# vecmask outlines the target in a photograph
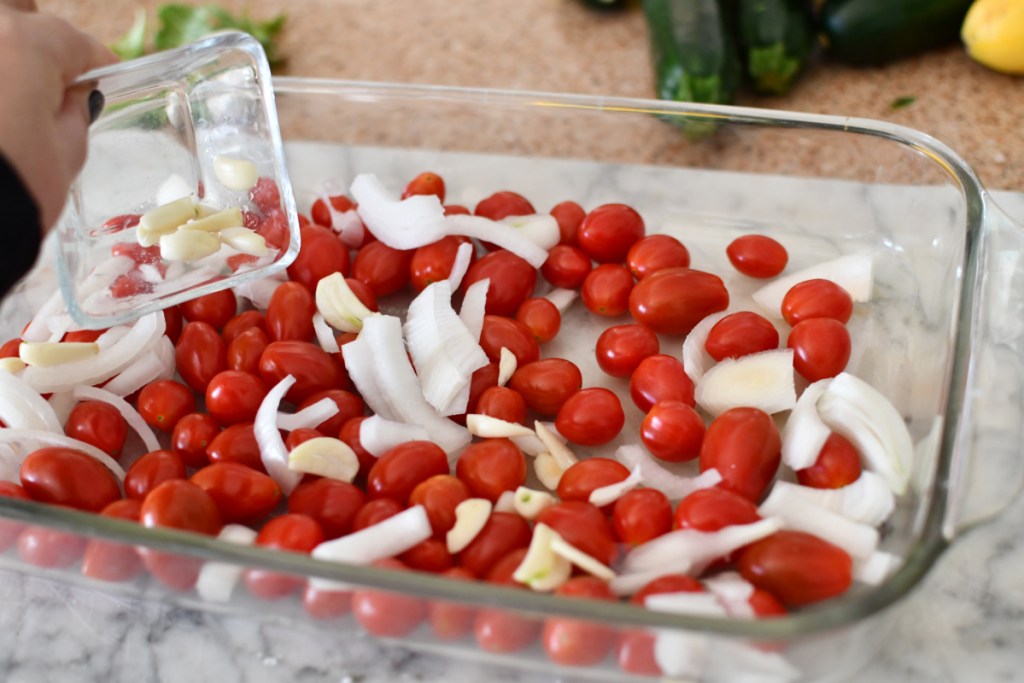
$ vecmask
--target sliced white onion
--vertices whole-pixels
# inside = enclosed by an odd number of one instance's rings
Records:
[[[251,302],[255,308],[264,311],[268,308],[270,300],[274,292],[283,281],[273,277],[268,277],[245,282],[234,287],[233,290],[236,295],[245,299]]]
[[[161,205],[168,204],[176,200],[190,196],[195,189],[180,175],[172,172],[161,184],[157,189],[155,196],[155,201],[157,205]]]
[[[545,296],[558,310],[560,314],[564,315],[578,297],[578,291],[569,289],[555,288]]]
[[[518,360],[514,353],[506,347],[502,347],[500,351],[499,362],[499,372],[497,386],[505,386],[517,369]]]
[[[19,377],[3,371],[0,375],[0,419],[8,428],[41,430],[45,431],[62,432],[62,424],[52,407],[41,395]]]
[[[77,402],[73,396],[71,391],[55,392],[47,402],[56,416],[58,421],[61,425],[61,429],[56,431],[63,431],[63,425],[65,425],[70,414]]]
[[[523,559],[512,575],[513,580],[526,585],[533,590],[541,592],[552,591],[569,579],[572,572],[572,565],[570,561],[555,553],[552,547],[553,542],[560,537],[552,528],[543,523],[538,523],[534,528],[531,542]]]
[[[87,386],[78,386],[72,392],[73,397],[80,400],[93,400],[105,403],[113,407],[119,412],[126,422],[139,436],[147,452],[160,450],[161,446],[151,427],[147,424],[138,411],[122,398],[104,389]]]
[[[303,442],[291,450],[288,456],[288,468],[297,473],[312,474],[326,478],[349,482],[353,481],[359,470],[360,464],[357,456],[351,447],[339,439],[331,437],[317,437]]]
[[[773,489],[781,487],[789,494],[801,497],[825,509],[843,516],[852,521],[876,527],[883,523],[895,509],[895,496],[882,477],[870,471],[863,471],[856,481],[846,486],[834,489],[824,489],[798,485],[789,482],[779,481],[774,484]]]
[[[885,551],[876,551],[868,557],[855,559],[853,566],[853,579],[858,582],[874,586],[879,585],[899,567],[900,560],[897,556]]]
[[[448,279],[452,291],[457,291],[461,284],[466,273],[471,263],[474,248],[471,242],[464,242],[458,247]]]
[[[725,359],[710,368],[696,384],[694,397],[697,403],[711,414],[716,416],[734,407],[754,407],[771,414],[791,409],[796,404],[795,381],[793,362],[794,351],[790,348],[760,352],[732,359]]]
[[[315,429],[323,422],[335,416],[340,411],[337,405],[330,397],[326,397],[292,414],[277,412],[277,427],[282,430],[290,432],[300,429]]]
[[[328,323],[336,329],[345,332],[359,332],[362,328],[362,320],[373,314],[351,289],[343,275],[338,271],[320,279],[317,285],[315,297],[318,313]]]
[[[141,264],[138,269],[141,276],[144,281],[155,284],[165,282],[165,274],[154,264]]]
[[[514,228],[481,216],[457,214],[444,217],[442,228],[444,234],[465,236],[492,243],[515,254],[526,261],[536,269],[540,268],[547,259],[547,250],[536,243],[528,236]]]
[[[70,329],[72,324],[72,321],[69,314],[54,315],[48,322],[48,327],[51,333],[48,341],[53,342],[59,342]]]
[[[130,331],[113,344],[105,348],[100,344],[101,349],[98,355],[91,358],[50,368],[29,367],[24,370],[22,377],[27,383],[41,393],[47,393],[69,389],[81,385],[93,385],[103,382],[121,371],[153,346],[165,332],[165,320],[162,312],[154,312],[139,318],[133,325]]]
[[[195,585],[196,591],[200,598],[209,602],[227,602],[244,569],[241,565],[219,562],[206,562],[200,571]],[[218,535],[218,540],[229,543],[247,546],[253,544],[258,532],[239,524],[228,524],[223,527]]]
[[[723,311],[708,315],[693,327],[684,340],[681,353],[683,366],[686,373],[695,384],[702,378],[707,369],[713,366],[716,362],[706,350],[705,346],[710,330],[722,319],[730,313]]]
[[[287,375],[268,392],[257,411],[253,425],[253,432],[259,448],[261,459],[268,473],[280,487],[285,496],[290,495],[304,475],[300,472],[296,472],[288,468],[288,453],[278,427],[278,412],[282,399],[296,381],[295,376]]]
[[[149,383],[158,379],[170,379],[174,375],[175,353],[174,345],[167,336],[161,336],[151,349],[136,358],[133,362],[104,385],[104,389],[111,393],[122,397],[131,395]]]
[[[857,523],[817,505],[809,500],[793,493],[789,487],[773,487],[768,496],[760,505],[757,511],[764,517],[775,517],[782,520],[785,528],[800,531],[814,535],[844,550],[853,557],[863,559],[868,557],[876,550],[879,540],[879,535],[876,529],[865,524]]]
[[[417,248],[437,241],[446,235],[444,223],[444,208],[436,195],[413,195],[401,200],[395,198],[374,174],[359,174],[351,184],[350,192],[357,205],[357,211],[364,224],[381,242],[394,249],[405,250]]]
[[[425,441],[430,439],[429,433],[422,427],[418,425],[388,420],[378,415],[373,415],[363,420],[360,424],[359,442],[365,450],[375,456],[379,457],[398,445],[411,441]]]
[[[484,498],[470,498],[460,502],[454,509],[455,519],[454,525],[446,533],[446,544],[449,554],[457,554],[467,547],[480,533],[490,518],[493,507],[491,502]]]
[[[749,619],[755,618],[756,614],[749,600],[754,595],[754,586],[743,578],[740,574],[734,571],[730,571],[715,575],[703,581],[704,586],[714,595],[730,617]]]
[[[795,273],[778,278],[753,294],[754,301],[768,314],[778,319],[782,318],[781,305],[786,294],[795,285],[811,279],[828,279],[847,291],[855,302],[865,302],[871,299],[873,284],[873,259],[870,254],[861,253],[843,256],[826,262],[816,264]]]
[[[549,214],[529,214],[525,215],[509,216],[501,219],[500,223],[510,226],[515,229],[522,235],[546,251],[551,249],[559,243],[561,236],[557,220]]]
[[[15,483],[21,485],[20,469],[20,465],[23,458],[8,444],[0,444],[0,480]]]
[[[718,600],[716,594],[706,591],[680,591],[668,593],[657,593],[645,597],[644,606],[648,609],[655,611],[702,616],[727,616],[727,612]]]
[[[615,572],[595,558],[569,543],[559,535],[551,541],[551,548],[554,553],[564,558],[589,574],[605,581],[610,581],[615,578]]]
[[[41,447],[63,447],[79,450],[102,463],[122,482],[126,474],[120,464],[105,452],[90,444],[61,434],[47,431],[8,428],[0,430],[0,443],[9,444],[15,447],[20,453],[22,459],[31,452]]]
[[[131,331],[132,327],[129,325],[117,325],[108,329],[99,336],[96,340],[97,345],[100,347],[101,351],[106,349],[112,346],[119,341]]]
[[[318,312],[313,315],[312,321],[315,335],[321,348],[328,353],[336,353],[340,352],[340,347],[332,330],[326,322],[321,314]]]
[[[531,430],[530,434],[524,434],[520,436],[509,437],[523,453],[530,456],[536,456],[547,451],[543,443],[537,436],[535,432]]]
[[[21,335],[21,340],[29,342],[39,342],[46,341],[50,335],[49,322],[51,318],[65,310],[65,304],[59,288],[44,302]]]
[[[824,445],[832,432],[822,421],[818,414],[817,403],[832,379],[823,379],[808,385],[801,394],[788,417],[781,433],[782,459],[785,464],[795,470],[805,469],[815,464]]]
[[[817,402],[818,412],[823,422],[834,431],[848,439],[857,449],[869,469],[884,477],[893,492],[900,495],[906,490],[913,464],[914,448],[907,426],[901,415],[889,400],[875,388],[851,374],[844,372],[834,378]]]
[[[507,438],[529,436],[535,436],[535,432],[521,424],[507,421],[481,414],[467,414],[466,419],[466,427],[471,435],[483,438]]]
[[[631,444],[620,446],[615,452],[615,458],[632,470],[639,469],[641,480],[644,486],[660,490],[671,500],[682,499],[694,491],[714,486],[722,480],[721,474],[713,467],[692,478],[678,475],[668,470],[657,462],[642,446]]]
[[[588,499],[590,503],[598,507],[603,507],[615,502],[626,493],[633,489],[641,483],[641,470],[639,465],[635,465],[628,476],[620,481],[594,489],[590,494]]]
[[[468,287],[463,297],[463,301],[458,315],[475,339],[479,341],[484,319],[487,296],[490,283],[489,277],[474,283]]]

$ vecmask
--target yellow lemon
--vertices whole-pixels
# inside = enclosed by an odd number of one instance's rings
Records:
[[[971,57],[987,67],[1010,74],[1024,74],[1024,0],[976,0],[968,11],[962,27],[961,36]]]

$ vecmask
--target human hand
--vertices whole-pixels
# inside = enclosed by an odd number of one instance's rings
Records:
[[[117,57],[98,41],[77,30],[62,19],[25,10],[35,9],[33,0],[0,0],[0,79],[0,90],[4,95],[0,108],[0,150],[17,172],[38,206],[43,230],[48,230],[56,221],[63,207],[69,187],[84,163],[89,121],[89,87],[70,87],[78,77],[87,71],[117,61]]]

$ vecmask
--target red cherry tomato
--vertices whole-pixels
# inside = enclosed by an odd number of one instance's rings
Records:
[[[283,282],[276,288],[270,300],[266,316],[266,327],[268,335],[274,341],[292,340],[307,341],[313,337],[314,332],[312,318],[317,311],[312,292],[299,282]]]
[[[344,424],[339,434],[338,438],[347,444],[355,453],[359,462],[359,472],[356,477],[355,482],[364,483],[369,472],[373,465],[377,461],[377,457],[365,450],[362,446],[359,436],[361,425],[365,417],[356,417],[349,420]]]
[[[773,479],[781,459],[781,439],[772,418],[766,413],[756,408],[741,407],[728,410],[714,419],[706,430],[700,454],[700,471],[716,468],[723,478],[718,486],[735,492],[752,501],[758,501]]]
[[[446,542],[435,538],[431,538],[420,542],[399,555],[399,559],[409,567],[421,571],[438,574],[453,568],[454,560],[452,554],[448,551]]]
[[[353,484],[339,480],[323,478],[300,483],[288,497],[288,512],[304,514],[316,520],[322,529],[326,539],[338,538],[350,532],[356,514],[366,501],[366,497],[362,490]]]
[[[402,199],[415,195],[435,195],[443,204],[445,197],[445,184],[442,177],[435,173],[429,171],[420,173],[408,183],[402,195]]]
[[[139,458],[128,468],[124,481],[125,497],[141,500],[154,488],[165,481],[176,479],[187,479],[187,473],[185,464],[175,452],[167,450],[157,450],[144,454]]]
[[[189,388],[182,384],[173,380],[162,379],[151,382],[140,390],[136,408],[148,425],[165,432],[172,432],[179,421],[188,414],[196,411],[196,403],[195,396]]]
[[[19,358],[20,346],[23,341],[19,338],[15,338],[7,341],[0,348],[0,358],[9,358],[7,357]]]
[[[577,247],[566,244],[558,244],[549,251],[548,257],[541,268],[541,273],[545,279],[555,287],[570,289],[579,289],[592,269],[590,257]]]
[[[64,342],[94,342],[108,330],[75,330],[67,332],[61,340]]]
[[[756,617],[762,618],[787,615],[787,610],[777,598],[769,592],[763,589],[755,587],[754,591],[748,601]]]
[[[307,554],[324,540],[323,532],[315,520],[305,515],[292,513],[286,513],[267,522],[260,530],[255,540],[255,545],[281,551]],[[243,583],[252,594],[266,600],[280,599],[301,589],[304,579],[295,576],[258,568],[248,568],[242,574]]]
[[[169,338],[172,343],[177,344],[183,327],[183,319],[180,310],[178,306],[171,306],[163,310],[165,322],[165,335]]]
[[[682,363],[672,356],[657,354],[648,357],[641,361],[630,377],[630,395],[635,405],[644,413],[648,412],[658,401],[680,401],[692,407],[695,403],[693,382],[686,373]]]
[[[523,396],[516,391],[504,386],[494,386],[486,389],[481,393],[477,401],[475,411],[476,413],[486,415],[509,422],[525,424],[527,417],[527,405]]]
[[[613,565],[617,552],[614,532],[609,521],[601,510],[588,502],[578,501],[564,501],[548,507],[539,514],[536,521],[546,524],[556,531],[570,544],[608,566]]]
[[[439,474],[431,477],[422,482],[415,487],[409,497],[409,505],[423,505],[433,530],[434,538],[442,540],[455,523],[455,509],[458,504],[471,497],[470,490],[462,480],[448,474]]]
[[[228,369],[253,373],[257,373],[259,369],[259,361],[264,351],[270,343],[270,339],[264,330],[259,328],[250,328],[238,334],[227,347],[226,354],[226,364]]]
[[[179,308],[185,320],[190,322],[197,321],[205,322],[215,329],[221,329],[235,316],[238,304],[235,294],[231,289],[225,289],[198,297],[179,304]]]
[[[288,375],[292,375],[296,380],[285,396],[286,400],[298,404],[317,392],[338,388],[342,388],[342,377],[339,368],[331,356],[317,345],[308,342],[296,341],[278,341],[268,345],[261,356],[259,363],[259,374],[268,387],[273,387]]]
[[[323,589],[307,584],[303,592],[303,607],[308,616],[318,620],[325,620],[339,618],[351,613],[351,600],[352,592],[347,590],[339,590]]]
[[[262,313],[255,310],[246,310],[231,318],[223,327],[221,332],[221,336],[226,346],[230,347],[231,343],[242,333],[249,329],[256,328],[266,331],[266,322]]]
[[[330,435],[337,434],[345,423],[355,417],[363,416],[365,407],[362,399],[354,393],[340,389],[329,389],[312,394],[308,397],[297,407],[300,411],[326,398],[331,400],[338,408],[338,412],[332,417],[319,424],[315,428],[324,434]]]
[[[577,235],[577,241],[580,248],[598,263],[623,263],[631,247],[645,235],[645,226],[642,217],[632,208],[623,204],[607,204],[598,207],[587,214],[579,228]]]
[[[755,504],[747,498],[723,488],[713,487],[692,492],[678,503],[673,520],[673,527],[679,529],[694,529],[707,532],[719,531],[726,526],[751,524],[761,519]]]
[[[449,468],[446,454],[439,446],[429,441],[409,441],[394,447],[379,457],[369,472],[367,480],[367,492],[370,498],[390,498],[404,503],[418,484],[437,474],[449,474]]]
[[[541,640],[543,646],[549,658],[557,664],[571,666],[587,666],[596,664],[603,660],[615,642],[616,631],[612,627],[596,622],[565,618],[549,618],[544,625]],[[611,601],[618,600],[605,581],[592,576],[579,576],[571,578],[556,589],[555,594],[564,596]]]
[[[149,293],[153,291],[153,284],[141,278],[137,270],[117,277],[110,287],[110,296],[116,299],[128,298],[140,294]]]
[[[261,472],[265,472],[265,468],[262,462],[258,443],[256,441],[251,423],[231,425],[219,433],[210,443],[207,449],[207,458],[209,463],[232,462],[241,464]]]
[[[630,602],[634,604],[643,605],[647,597],[659,594],[689,592],[704,592],[704,587],[697,579],[683,574],[666,574],[651,581],[644,586],[631,597]]]
[[[611,518],[613,528],[617,537],[621,542],[630,546],[637,546],[671,531],[673,514],[671,504],[663,492],[652,488],[639,488],[626,492],[615,502]]]
[[[578,229],[586,216],[584,209],[577,203],[573,201],[563,201],[552,208],[549,213],[556,219],[559,227],[560,236],[559,245],[576,245]]]
[[[510,191],[499,191],[480,201],[474,209],[474,214],[498,221],[509,216],[526,215],[536,214],[536,211],[531,203],[521,195]]]
[[[186,384],[198,393],[203,394],[211,378],[226,368],[226,346],[217,331],[207,323],[197,321],[186,324],[176,345],[176,369]]]
[[[472,444],[462,452],[456,464],[456,476],[465,483],[474,497],[486,498],[494,503],[504,491],[512,491],[524,484],[526,477],[526,461],[522,452],[510,439],[497,438],[483,440]]]
[[[493,512],[480,532],[458,555],[458,564],[478,577],[486,576],[498,561],[513,550],[528,547],[532,536],[530,525],[516,513]]]
[[[302,284],[312,295],[321,278],[338,271],[346,277],[350,271],[350,257],[348,249],[331,229],[312,224],[301,228],[300,232],[301,246],[298,254],[287,270],[290,280]]]
[[[372,500],[368,500],[357,512],[352,523],[352,531],[356,532],[379,523],[397,514],[403,510],[402,504],[390,498],[379,498]]]
[[[860,456],[854,445],[838,433],[832,433],[825,442],[814,464],[810,467],[797,471],[797,479],[801,485],[819,488],[839,488],[854,483],[860,476],[862,472]]]
[[[350,277],[345,279],[347,285],[352,292],[370,311],[375,312],[379,310],[376,296],[371,288],[365,282]]]
[[[830,318],[813,318],[801,322],[793,327],[787,340],[787,347],[794,350],[794,369],[810,382],[833,377],[845,370],[851,354],[851,342],[849,332],[843,324]]]
[[[89,540],[83,555],[81,570],[83,575],[95,579],[114,582],[127,581],[139,575],[143,569],[142,561],[134,546],[96,539]],[[112,503],[99,512],[103,516],[138,522],[141,509],[141,500],[124,499]]]
[[[635,243],[630,249],[626,256],[626,263],[633,276],[639,281],[659,270],[674,267],[688,267],[690,263],[690,255],[686,247],[677,239],[668,235],[658,234],[647,236]]]
[[[483,651],[502,654],[514,653],[524,649],[536,639],[542,626],[537,620],[515,614],[499,609],[482,609],[476,616],[473,628],[476,644]]]
[[[77,403],[69,415],[64,427],[65,433],[69,436],[92,445],[98,448],[114,458],[119,458],[127,436],[127,423],[119,411],[108,403],[90,400]]]
[[[451,274],[452,270],[459,247],[465,243],[469,243],[469,239],[459,236],[447,236],[438,241],[419,248],[415,250],[410,261],[410,280],[413,287],[417,292],[422,291],[428,285],[448,278]]]
[[[741,311],[726,316],[713,325],[705,342],[705,350],[714,360],[719,361],[728,358],[734,358],[769,350],[778,349],[780,335],[772,323],[759,314],[748,311]]]
[[[282,496],[281,491],[276,482],[267,475],[238,463],[228,462],[219,462],[204,467],[193,474],[190,481],[206,491],[214,501],[225,523],[250,523],[263,519],[275,509]]]
[[[564,501],[573,500],[588,501],[592,492],[596,489],[623,481],[629,476],[630,472],[626,467],[616,460],[600,457],[592,457],[575,463],[564,471],[557,487],[557,496]]]
[[[567,399],[558,412],[556,419],[556,426],[560,434],[573,443],[585,446],[597,446],[609,442],[617,436],[623,427],[625,419],[621,404],[616,394],[602,387],[596,387],[581,390]]]
[[[471,378],[470,393],[467,408],[467,413],[472,413],[477,411],[477,406],[480,397],[485,390],[491,387],[497,386],[497,382],[499,375],[499,364],[496,362],[492,362],[473,372]]]
[[[378,241],[364,245],[357,253],[353,263],[352,272],[353,278],[366,284],[377,298],[401,291],[410,281],[410,265],[414,252],[394,249]]]
[[[188,467],[197,468],[208,464],[207,450],[214,439],[220,432],[221,428],[213,418],[204,413],[191,413],[181,418],[175,426],[171,439],[171,448]]]
[[[517,359],[518,365],[524,365],[537,360],[540,356],[539,346],[536,339],[528,328],[517,320],[496,315],[485,315],[480,338],[480,345],[487,355],[489,359],[496,362],[500,360],[500,353],[502,348],[508,348]]]
[[[72,566],[82,555],[86,546],[86,538],[75,534],[41,526],[27,526],[20,533],[18,539],[18,554],[23,561],[33,565],[45,568],[62,568]]]
[[[459,603],[440,600],[435,600],[428,603],[428,620],[435,637],[443,641],[449,641],[461,639],[471,631],[476,614],[476,610]],[[453,567],[442,572],[442,576],[455,580],[471,580],[475,578],[471,573],[460,567]]]
[[[139,519],[144,527],[165,527],[214,536],[220,531],[222,524],[219,512],[213,499],[201,488],[186,480],[168,480],[151,490],[142,503]],[[172,589],[182,591],[189,590],[195,585],[202,563],[200,559],[146,548],[140,550],[143,562],[152,576]]]
[[[285,439],[285,447],[288,453],[303,443],[312,439],[321,438],[325,435],[316,429],[306,428],[301,428],[290,431]]]
[[[211,417],[224,426],[253,421],[262,402],[267,393],[267,389],[260,377],[248,372],[226,370],[213,377],[207,387],[205,401],[206,408]]]
[[[18,536],[24,528],[23,524],[5,521],[0,521],[0,552],[6,551],[9,548],[16,542]],[[4,496],[24,500],[31,500],[31,497],[23,487],[16,483],[4,481],[0,481],[0,496]]]
[[[648,327],[638,324],[622,324],[607,328],[598,338],[595,351],[598,364],[605,373],[615,377],[629,377],[645,358],[658,354],[660,347],[657,335]]]
[[[261,177],[257,180],[257,184],[250,190],[250,197],[254,203],[261,212],[266,213],[273,209],[280,207],[280,194],[277,186],[274,180],[268,177]]]
[[[347,196],[341,195],[334,195],[327,198],[330,203],[330,209],[323,198],[319,198],[311,205],[310,214],[313,222],[320,226],[329,227],[333,227],[333,219],[331,209],[338,212],[343,213],[355,208],[355,204]]]
[[[738,271],[750,277],[759,278],[773,278],[784,270],[788,260],[787,250],[777,241],[769,237],[761,235],[746,235],[736,239],[727,246],[726,253],[731,263]]]
[[[789,606],[798,606],[810,604],[842,594],[849,588],[852,582],[852,560],[845,551],[813,535],[797,531],[783,530],[748,546],[741,551],[738,567],[743,577],[756,586],[767,591]]]
[[[402,637],[416,629],[426,616],[426,603],[421,599],[402,594],[371,589],[358,589],[352,593],[352,612],[359,624],[370,634],[379,637]],[[376,561],[373,566],[387,570],[405,570],[406,566],[398,560],[391,559]]]
[[[642,629],[625,629],[620,635],[616,652],[616,659],[620,669],[626,672],[643,676],[660,677],[663,673],[655,658],[654,651],[654,638],[652,634]]]
[[[655,404],[642,421],[640,432],[642,442],[652,455],[662,460],[670,462],[684,462],[697,458],[700,454],[705,431],[703,420],[693,407],[681,401],[662,401]]]
[[[289,244],[291,237],[289,223],[286,215],[282,209],[276,207],[264,213],[265,217],[260,221],[255,229],[258,234],[262,236],[268,245],[280,249],[285,249]],[[239,260],[243,261],[255,258],[244,254],[238,254]],[[245,217],[243,212],[243,221]]]
[[[602,264],[589,272],[583,282],[581,289],[581,301],[588,310],[596,314],[608,317],[616,317],[625,313],[629,307],[630,295],[634,285],[633,278],[628,269],[621,265],[615,264]]]
[[[636,321],[650,326],[658,333],[674,335],[686,334],[701,320],[710,314],[727,309],[729,302],[729,295],[722,281],[718,276],[701,271],[676,267],[658,271],[645,278],[634,287],[629,297],[629,309]]]
[[[561,321],[561,315],[557,307],[548,298],[529,298],[521,304],[516,312],[516,320],[522,323],[530,330],[537,342],[542,344],[554,339],[560,329]]]
[[[844,324],[850,319],[853,309],[853,302],[849,292],[828,279],[812,279],[794,285],[784,296],[781,307],[781,313],[786,322],[793,326],[804,320],[815,318],[830,318]]]
[[[522,258],[506,250],[500,249],[488,254],[473,263],[468,270],[462,284],[463,290],[485,278],[490,280],[486,304],[486,312],[491,315],[514,316],[520,305],[532,295],[536,281],[536,270]]]
[[[121,498],[119,483],[115,475],[96,459],[78,450],[60,447],[47,447],[32,452],[23,461],[20,468],[21,485],[33,500],[97,513],[112,502]]]

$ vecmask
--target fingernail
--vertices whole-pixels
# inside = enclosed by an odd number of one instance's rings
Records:
[[[102,111],[105,103],[104,95],[98,90],[92,90],[89,95],[88,100],[89,117],[90,123],[94,122],[98,117]]]

